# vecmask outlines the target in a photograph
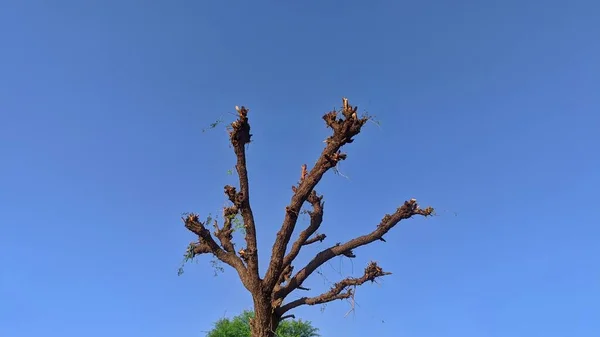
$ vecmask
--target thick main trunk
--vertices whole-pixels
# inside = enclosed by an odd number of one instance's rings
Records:
[[[270,300],[267,298],[254,298],[254,311],[255,315],[251,323],[251,327],[252,337],[275,337],[275,331],[279,323],[279,319],[275,316],[272,309]]]

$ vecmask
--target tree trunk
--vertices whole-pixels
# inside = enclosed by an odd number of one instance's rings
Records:
[[[275,331],[277,328],[279,323],[279,319],[274,315],[270,300],[267,296],[262,296],[262,298],[254,298],[254,311],[255,315],[251,323],[251,327],[252,337],[275,337]]]

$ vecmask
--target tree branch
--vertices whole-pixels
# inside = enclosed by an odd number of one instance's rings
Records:
[[[370,233],[353,239],[343,244],[338,244],[320,252],[303,268],[299,271],[290,279],[286,286],[277,290],[273,298],[284,298],[299,286],[320,266],[332,258],[350,252],[354,249],[368,244],[383,237],[387,232],[402,220],[407,219],[415,215],[430,216],[433,212],[433,208],[429,207],[425,209],[420,209],[415,199],[408,200],[391,215],[386,214],[375,230]]]
[[[244,222],[245,232],[245,239],[247,246],[243,251],[247,263],[250,276],[255,280],[259,280],[256,229],[252,210],[250,204],[250,194],[246,160],[245,145],[249,143],[251,138],[250,127],[247,115],[249,110],[242,106],[241,108],[236,106],[238,113],[238,119],[231,124],[230,137],[230,141],[233,146],[237,158],[236,169],[238,174],[240,189],[240,193],[235,193],[235,189],[233,189],[233,199],[231,195],[231,186],[226,186],[226,192],[241,214]]]
[[[322,152],[315,165],[307,174],[303,174],[304,177],[299,184],[292,197],[290,203],[286,208],[285,218],[273,244],[271,260],[265,276],[264,283],[266,289],[272,290],[278,281],[282,268],[287,247],[296,224],[301,207],[326,172],[330,169],[336,166],[338,162],[345,159],[347,156],[339,151],[343,145],[350,143],[354,140],[351,138],[360,133],[362,127],[368,120],[368,118],[358,118],[356,114],[357,108],[349,105],[348,100],[344,98],[342,112],[343,118],[338,118],[338,111],[332,111],[322,116],[327,126],[333,130],[333,135],[326,139],[327,144],[325,148]]]
[[[236,205],[228,207],[224,207],[223,211],[224,223],[220,229],[216,220],[214,220],[214,224],[215,230],[214,234],[219,240],[222,246],[227,252],[231,253],[235,253],[234,245],[232,241],[233,237],[232,235],[233,231],[232,224],[232,220],[238,212]]]
[[[273,291],[272,294],[277,293],[281,288],[283,283],[288,282],[291,278],[294,267],[290,264],[285,266],[283,270]]]
[[[286,319],[295,319],[295,315],[284,315],[286,316],[282,316],[280,319],[280,321],[282,321]]]
[[[378,266],[376,262],[371,262],[365,269],[363,277],[357,278],[347,278],[337,283],[327,292],[315,297],[302,297],[286,304],[277,309],[279,314],[282,315],[288,311],[302,305],[311,305],[328,303],[335,300],[348,298],[352,296],[353,294],[351,287],[359,286],[368,281],[372,282],[378,277],[392,274],[384,271]]]
[[[308,245],[317,242],[322,242],[326,237],[326,235],[324,234],[318,234],[318,235],[305,241],[302,245]]]
[[[284,269],[292,263],[299,253],[303,245],[307,245],[317,241],[322,241],[327,237],[323,234],[311,239],[308,238],[317,231],[321,224],[323,219],[324,205],[322,201],[322,196],[318,196],[315,190],[313,190],[306,200],[311,203],[313,210],[309,212],[310,218],[310,224],[305,230],[301,232],[298,238],[294,243],[289,253],[284,257],[283,266]]]
[[[197,255],[210,253],[217,257],[218,259],[234,268],[238,273],[242,282],[244,282],[247,271],[241,259],[232,252],[228,252],[222,249],[214,240],[211,235],[209,230],[205,227],[204,223],[200,222],[197,214],[193,214],[193,213],[182,219],[184,222],[187,229],[199,236],[199,242],[194,246],[193,251],[194,255]],[[243,283],[246,287],[247,283]]]

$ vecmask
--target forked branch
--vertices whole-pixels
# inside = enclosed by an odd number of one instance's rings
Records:
[[[197,214],[190,214],[186,217],[182,218],[186,228],[197,235],[198,235],[199,241],[193,245],[193,255],[208,254],[212,254],[220,260],[234,268],[238,273],[243,282],[244,281],[247,271],[241,259],[232,252],[222,249],[215,241],[211,235],[210,231],[206,228],[204,223],[200,221]]]
[[[433,212],[433,208],[429,207],[421,210],[415,199],[408,200],[391,215],[386,214],[375,230],[368,234],[353,239],[343,244],[339,244],[319,252],[308,264],[289,279],[287,285],[277,290],[277,294],[274,294],[274,298],[284,298],[294,290],[298,288],[317,268],[336,256],[343,255],[348,252],[350,252],[354,249],[368,244],[380,239],[392,228],[402,220],[407,219],[415,215],[430,216]]]
[[[283,264],[284,268],[291,264],[294,259],[296,258],[300,251],[302,246],[310,244],[319,241],[323,241],[326,237],[323,233],[312,238],[310,238],[319,228],[323,220],[324,204],[322,201],[322,196],[318,196],[315,190],[313,190],[307,199],[312,206],[312,211],[309,211],[310,220],[310,224],[305,230],[301,232],[299,236],[292,246],[290,252],[285,256]]]
[[[347,278],[337,283],[327,292],[315,297],[303,297],[290,302],[277,309],[278,313],[282,315],[288,311],[302,305],[307,305],[324,304],[336,300],[348,298],[353,295],[352,288],[363,284],[369,281],[373,282],[376,278],[391,274],[391,273],[383,271],[381,267],[378,266],[376,262],[371,262],[365,269],[363,276],[359,278]]]
[[[224,207],[223,212],[223,225],[220,229],[216,220],[214,220],[214,224],[215,230],[214,234],[219,240],[224,250],[231,253],[235,253],[234,245],[232,241],[233,237],[232,234],[234,230],[232,226],[232,221],[235,216],[238,212],[238,208],[234,205],[229,207]]]
[[[346,155],[340,152],[341,147],[353,141],[352,137],[360,133],[362,127],[368,120],[368,118],[358,118],[356,112],[357,108],[348,104],[348,100],[343,98],[343,108],[341,112],[343,117],[339,117],[337,111],[332,111],[324,115],[323,118],[327,126],[333,130],[333,135],[327,138],[325,147],[313,168],[308,173],[303,172],[301,181],[295,190],[290,203],[286,208],[283,224],[277,234],[276,239],[273,245],[271,259],[264,281],[265,288],[273,290],[279,279],[284,265],[284,257],[291,237],[295,228],[300,210],[303,205],[325,173],[330,169],[336,166],[338,162],[345,159]]]

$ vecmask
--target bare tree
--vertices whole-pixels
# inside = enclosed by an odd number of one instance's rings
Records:
[[[295,290],[309,290],[301,285],[319,267],[336,256],[354,257],[353,250],[378,240],[384,241],[383,236],[398,223],[415,215],[430,216],[434,210],[430,207],[422,209],[414,199],[406,201],[391,214],[386,214],[373,231],[343,243],[337,243],[315,255],[307,264],[294,273],[294,262],[303,247],[326,238],[325,234],[316,234],[323,220],[323,198],[314,189],[325,173],[347,157],[341,150],[342,146],[353,142],[353,137],[359,134],[369,117],[357,117],[357,110],[344,97],[341,111],[332,111],[325,114],[323,118],[328,128],[332,129],[332,135],[325,140],[326,145],[313,167],[309,170],[306,165],[302,165],[300,181],[292,189],[293,193],[290,203],[285,209],[284,220],[276,236],[267,270],[262,279],[259,269],[255,221],[251,207],[245,147],[251,139],[247,107],[236,107],[238,116],[229,129],[230,141],[237,159],[236,169],[239,180],[239,187],[225,186],[224,191],[232,205],[223,209],[223,223],[219,226],[216,220],[212,221],[214,232],[210,233],[208,221],[201,222],[197,214],[190,214],[183,218],[186,228],[198,236],[198,240],[190,245],[189,252],[192,257],[201,254],[210,254],[236,270],[242,283],[252,295],[255,315],[251,323],[252,337],[272,337],[281,320],[292,316],[289,312],[298,306],[321,304],[353,296],[353,288],[390,273],[386,272],[373,261],[367,266],[362,277],[349,277],[339,281],[329,291],[313,297],[303,297],[287,300],[288,296]],[[246,247],[236,252],[232,241],[233,219],[239,214],[243,220]],[[302,207],[307,202],[310,206],[310,223],[289,246]]]

